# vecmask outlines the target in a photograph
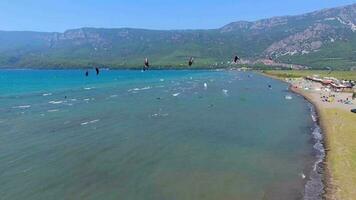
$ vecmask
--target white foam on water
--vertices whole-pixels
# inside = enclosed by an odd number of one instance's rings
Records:
[[[164,79],[160,79],[161,82],[164,82],[166,80]]]
[[[314,107],[310,103],[310,107],[311,115],[314,123],[314,128],[312,134],[315,143],[313,147],[316,153],[316,162],[315,160],[311,173],[310,171],[310,176],[305,186],[304,196],[303,200],[321,200],[324,192],[324,187],[323,180],[324,178],[323,173],[324,171],[323,166],[323,162],[325,158],[325,149],[323,143],[323,137],[320,126],[318,125],[317,121],[317,115]]]
[[[32,170],[32,167],[28,168],[24,170],[23,169],[23,173],[26,173]]]
[[[307,178],[306,177],[304,173],[300,173],[301,178],[303,179]]]
[[[315,115],[311,115],[313,121],[316,122],[317,122],[317,117]]]
[[[72,101],[77,101],[77,99],[73,98],[74,99],[69,99]]]
[[[82,100],[86,101],[90,101],[90,99],[88,98]]]
[[[95,88],[93,87],[87,87],[82,89],[86,90],[91,90]]]
[[[206,83],[204,83],[204,88],[207,89],[208,88],[208,84]]]
[[[287,100],[292,100],[292,96],[290,95],[286,95],[285,98]]]
[[[64,102],[62,101],[51,101],[47,103],[51,104],[60,104]]]
[[[151,89],[151,87],[150,86],[146,86],[142,88],[137,88],[129,89],[128,92],[139,91]]]
[[[172,96],[176,97],[180,95],[180,93],[176,93],[172,94]]]
[[[42,94],[42,96],[51,96],[53,94],[51,93],[46,93]]]
[[[224,89],[222,90],[223,94],[227,96],[228,94],[228,90]]]
[[[167,113],[162,113],[164,114],[160,113],[154,113],[156,114],[152,114],[151,117],[166,117],[170,115]]]
[[[94,120],[83,122],[79,125],[85,126],[84,125],[92,124],[96,123],[100,121],[100,119],[96,119]]]
[[[58,109],[52,109],[50,110],[46,111],[48,112],[58,112],[60,110]]]
[[[21,106],[16,106],[12,108],[19,109],[26,109],[31,107],[31,105],[19,105]]]
[[[110,95],[110,98],[114,98],[118,97],[118,95]]]
[[[151,117],[166,117],[170,114],[166,113],[162,113],[162,108],[160,108],[158,112],[159,113],[155,113],[150,116]]]

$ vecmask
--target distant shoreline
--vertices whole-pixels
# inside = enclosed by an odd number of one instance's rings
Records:
[[[330,148],[328,144],[328,138],[327,129],[325,125],[327,122],[324,118],[321,111],[321,106],[310,96],[304,92],[290,86],[289,89],[293,92],[301,96],[312,105],[315,109],[315,110],[317,117],[317,122],[316,122],[321,129],[321,134],[323,135],[323,139],[322,140],[325,152],[325,156],[322,162],[322,172],[323,178],[322,180],[324,193],[320,194],[326,199],[332,199],[329,197],[329,193],[333,191],[332,187],[333,183],[331,181],[331,176],[327,160],[328,160],[328,149]]]

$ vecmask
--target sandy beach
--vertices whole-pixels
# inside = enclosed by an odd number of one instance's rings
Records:
[[[352,99],[352,93],[333,92],[324,87],[319,83],[312,82],[301,78],[297,79],[287,79],[283,80],[291,84],[291,90],[303,96],[315,106],[319,117],[319,122],[322,128],[324,134],[326,151],[325,170],[325,185],[326,189],[325,198],[333,200],[351,200],[356,198],[356,188],[355,190],[356,179],[356,114],[350,112],[350,110],[356,108],[356,101]]]

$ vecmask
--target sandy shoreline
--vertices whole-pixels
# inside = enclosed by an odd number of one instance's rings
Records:
[[[314,106],[318,118],[317,122],[320,127],[321,127],[323,136],[323,143],[325,150],[325,157],[323,163],[323,172],[324,178],[323,176],[324,192],[323,197],[328,200],[334,199],[331,196],[333,189],[333,185],[330,171],[329,171],[327,162],[328,158],[328,151],[330,148],[327,141],[328,141],[326,128],[323,124],[327,123],[324,119],[321,114],[321,106],[309,95],[301,90],[297,89],[293,87],[289,87],[291,91],[300,95],[303,97]]]
[[[352,134],[356,134],[356,125],[353,125],[352,121],[356,121],[356,115],[351,113],[349,109],[356,108],[354,99],[353,101],[353,105],[347,105],[336,101],[331,103],[323,101],[321,97],[323,96],[322,92],[313,90],[312,87],[320,87],[306,81],[302,80],[295,82],[288,81],[274,76],[263,74],[263,75],[286,82],[290,85],[290,90],[302,96],[315,107],[316,112],[318,116],[318,122],[320,127],[321,127],[324,140],[325,154],[324,164],[323,168],[324,178],[323,180],[325,193],[324,193],[323,198],[329,200],[350,200],[354,199],[356,195],[356,191],[354,188],[356,177],[356,167],[355,169],[356,163],[351,158],[355,155],[351,153],[346,154],[342,151],[351,152],[356,149],[356,145]],[[338,93],[336,98],[341,99],[350,98],[351,94],[345,93]],[[311,87],[306,90],[305,87],[305,83],[309,83],[307,87]],[[350,140],[350,144],[347,144],[346,140]]]

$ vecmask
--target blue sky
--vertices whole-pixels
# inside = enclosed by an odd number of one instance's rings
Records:
[[[324,8],[327,8],[356,3],[356,0],[174,0],[68,0],[0,0],[0,30],[22,30],[45,31],[57,31],[61,32],[67,29],[83,27],[102,27],[111,28],[124,27],[158,29],[197,29],[218,28],[230,22],[242,20],[255,20],[274,16],[302,14],[308,12]]]

